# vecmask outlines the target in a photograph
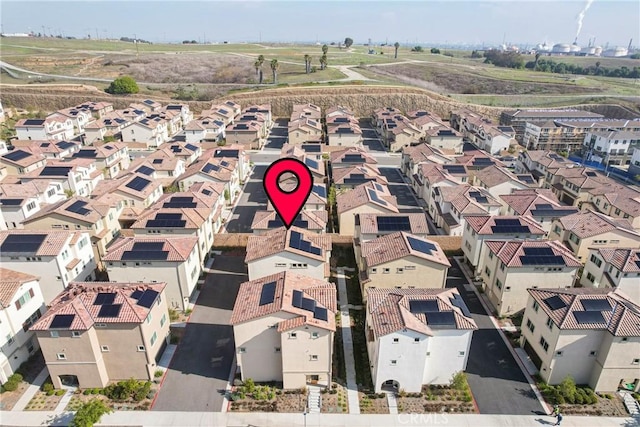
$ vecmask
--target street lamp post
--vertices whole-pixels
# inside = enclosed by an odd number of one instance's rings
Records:
[[[304,427],[306,427],[306,416],[308,412],[307,413],[307,409],[306,406],[303,413],[304,419]]]

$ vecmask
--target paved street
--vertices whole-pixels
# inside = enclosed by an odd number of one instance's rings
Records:
[[[234,355],[233,328],[228,324],[240,283],[248,280],[243,256],[216,256],[213,265],[200,294],[182,339],[178,346],[153,408],[154,411],[221,411],[224,391],[227,384]]]
[[[398,202],[398,206],[401,213],[409,213],[424,212],[424,209],[420,207],[420,205],[412,189],[405,181],[399,168],[379,167],[380,173],[387,179],[389,184],[388,187],[392,195],[396,196]]]
[[[454,259],[450,258],[452,266],[448,272],[447,287],[457,287],[479,329],[474,332],[471,345],[467,369],[468,381],[481,414],[501,414],[531,415],[544,413],[543,409],[518,365],[473,291],[465,289],[465,284],[470,285]]]
[[[370,119],[359,119],[359,125],[363,133],[363,145],[368,148],[372,152],[385,152],[385,149],[378,135],[373,127],[372,127]]]
[[[255,213],[259,210],[265,210],[267,205],[267,197],[264,191],[262,179],[267,167],[266,165],[256,165],[250,177],[245,186],[244,191],[240,194],[240,199],[233,211],[231,218],[226,225],[227,232],[232,233],[240,233],[251,232],[251,226]]]
[[[264,147],[264,150],[280,150],[288,138],[288,119],[275,119],[274,124],[270,132],[267,142]]]

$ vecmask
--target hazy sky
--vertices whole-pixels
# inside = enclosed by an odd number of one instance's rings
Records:
[[[67,36],[84,37],[88,34],[101,37],[135,36],[154,42],[169,42],[193,39],[200,41],[312,41],[329,42],[351,37],[358,43],[365,43],[370,37],[375,41],[394,43],[448,43],[495,44],[504,41],[516,43],[573,42],[578,28],[578,16],[587,4],[588,0],[574,1],[455,1],[451,0],[431,1],[307,1],[183,1],[102,1],[96,0],[59,1],[0,0],[2,31],[8,33],[41,31]],[[595,37],[596,44],[627,45],[632,37],[635,45],[640,45],[640,0],[594,0],[585,14],[578,44],[587,45],[589,39]]]

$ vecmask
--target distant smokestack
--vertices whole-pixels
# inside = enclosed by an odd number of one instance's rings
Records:
[[[630,52],[632,47],[632,43],[633,39],[631,37],[628,47],[628,51]]]

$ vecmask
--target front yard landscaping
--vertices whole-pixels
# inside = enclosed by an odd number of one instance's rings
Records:
[[[89,402],[94,399],[102,400],[110,408],[114,410],[148,410],[155,395],[158,389],[158,385],[153,382],[130,379],[111,384],[103,389],[99,388],[77,390],[66,408],[69,411],[76,411],[84,404]]]
[[[343,385],[333,382],[330,390],[323,389],[321,396],[321,412],[326,413],[348,413],[348,405],[347,390]]]
[[[362,414],[389,414],[389,410],[387,398],[385,393],[367,393],[359,392],[358,395],[359,396],[360,410]]]
[[[274,383],[264,384],[255,384],[252,379],[248,379],[243,383],[238,380],[235,381],[231,391],[230,398],[231,404],[230,411],[237,412],[264,412],[301,413],[304,411],[307,405],[307,391],[305,387],[294,390],[283,390]]]
[[[460,371],[453,379],[451,385],[425,385],[420,393],[407,393],[400,391],[397,398],[398,404],[398,411],[401,413],[429,413],[433,412],[466,413],[475,413],[476,409],[473,403],[473,398],[464,373]]]
[[[44,359],[41,352],[38,351],[33,355],[17,369],[16,373],[9,377],[9,380],[1,387],[0,402],[0,411],[8,411],[12,409],[30,385],[45,366]]]

